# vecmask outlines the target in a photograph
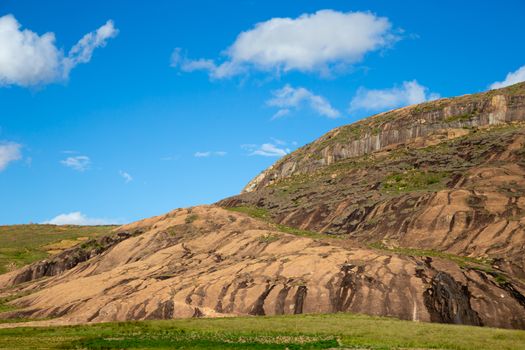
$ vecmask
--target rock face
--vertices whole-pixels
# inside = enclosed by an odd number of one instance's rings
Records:
[[[347,158],[357,157],[409,143],[433,144],[441,138],[461,136],[463,128],[484,127],[525,120],[525,82],[498,90],[492,90],[485,93],[429,102],[379,114],[359,122],[334,129],[312,143],[287,156],[256,177],[244,188],[243,192],[251,192],[293,175],[308,173],[319,168]]]
[[[89,322],[217,316],[349,312],[388,316],[411,320],[525,329],[525,84],[518,84],[504,89],[432,102],[385,113],[335,130],[284,158],[254,179],[242,194],[221,201],[215,205],[176,210],[167,214],[120,227],[110,236],[84,243],[52,258],[0,276],[0,298],[8,297],[14,310],[0,314],[0,318],[28,317],[49,319],[39,324],[65,324]]]
[[[262,315],[339,312],[343,311],[394,316],[402,319],[517,328],[525,328],[525,309],[520,303],[525,287],[520,281],[512,281],[512,290],[505,288],[491,275],[480,270],[461,268],[446,259],[402,256],[369,249],[346,247],[343,240],[322,241],[280,232],[274,225],[214,206],[176,210],[166,215],[120,227],[119,232],[144,232],[129,237],[97,255],[56,276],[19,284],[21,270],[0,276],[0,286],[13,288],[23,296],[10,303],[19,308],[1,317],[15,317],[54,318],[40,323],[50,324],[149,319],[168,319],[176,317],[206,317],[236,315]]]

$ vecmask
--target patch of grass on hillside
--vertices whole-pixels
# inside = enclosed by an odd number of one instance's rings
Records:
[[[230,207],[224,208],[231,211],[238,212],[246,214],[251,217],[266,220],[270,219],[269,211],[267,210],[268,209],[249,206],[239,206],[235,207]]]
[[[185,223],[187,224],[190,224],[197,220],[198,219],[198,215],[196,214],[192,214],[188,215],[185,219]]]
[[[459,121],[468,121],[479,115],[479,112],[475,110],[469,113],[466,113],[455,115],[449,117],[444,120],[447,124],[448,123]]]
[[[391,174],[384,179],[382,183],[382,189],[387,192],[406,192],[426,190],[436,190],[442,185],[443,181],[449,174],[445,172],[434,172],[418,170],[414,169],[403,172]]]
[[[477,269],[488,269],[484,272],[493,271],[491,259],[476,258],[461,256],[433,250],[429,250],[413,248],[395,247],[388,247],[379,241],[375,243],[369,244],[369,247],[375,249],[390,252],[401,255],[424,257],[437,257],[449,260],[455,262],[458,266]]]
[[[269,212],[267,209],[263,208],[247,206],[239,206],[235,207],[226,207],[225,209],[246,214],[251,217],[262,220],[275,226],[276,230],[298,236],[313,238],[327,238],[327,236],[313,231],[304,230],[280,224],[276,224],[271,221],[271,217]]]
[[[371,349],[443,349],[466,350],[493,349],[523,349],[525,342],[525,331],[403,321],[389,318],[340,313],[327,315],[298,315],[263,317],[244,317],[205,319],[183,319],[164,321],[150,321],[59,327],[0,329],[0,349],[19,349],[38,348],[55,349],[131,349],[136,348],[197,349],[327,349],[348,348]]]
[[[47,251],[55,245],[63,245],[68,241],[77,241],[77,243],[81,243],[83,239],[102,236],[110,233],[116,226],[78,226],[68,225],[64,226],[31,224],[29,225],[22,225],[0,226],[0,274],[45,258],[50,255]]]

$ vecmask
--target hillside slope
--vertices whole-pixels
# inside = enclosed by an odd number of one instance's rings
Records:
[[[525,84],[518,84],[504,89],[432,102],[381,114],[335,130],[284,158],[252,181],[240,195],[225,199],[216,205],[179,209],[167,214],[120,227],[108,236],[87,241],[50,258],[0,276],[0,318],[52,318],[36,324],[61,324],[187,317],[352,312],[411,320],[525,329]]]
[[[451,259],[411,257],[366,249],[344,247],[344,243],[324,241],[282,232],[274,225],[251,218],[245,214],[212,206],[180,209],[165,215],[121,227],[116,234],[126,238],[100,254],[56,276],[20,284],[20,276],[28,276],[27,269],[39,267],[35,265],[0,276],[0,286],[11,287],[8,294],[19,296],[8,304],[13,308],[1,317],[53,318],[44,324],[59,324],[186,317],[249,315],[273,315],[348,311],[376,315],[394,316],[401,319],[516,328],[525,328],[525,309],[519,296],[525,293],[525,285],[516,279],[502,284],[495,275],[483,271],[487,267],[481,262],[466,260],[464,269]]]
[[[89,239],[109,234],[116,226],[87,226],[65,225],[60,226],[43,224],[30,224],[26,225],[18,225],[0,226],[0,274],[19,268],[23,266],[48,257]]]
[[[525,82],[507,88],[486,93],[436,101],[386,113],[335,130],[284,158],[252,181],[243,194],[221,201],[219,205],[256,207],[266,210],[273,221],[298,228],[334,235],[344,236],[354,242],[385,249],[401,247],[440,251],[465,256],[489,259],[499,268],[523,279],[525,259]],[[378,145],[378,150],[371,146],[363,150],[360,145]],[[376,135],[371,135],[370,127],[378,130]]]

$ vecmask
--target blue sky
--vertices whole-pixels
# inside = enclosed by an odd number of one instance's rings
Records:
[[[77,1],[1,0],[0,13],[0,224],[37,222],[74,223],[126,222],[166,212],[174,208],[213,202],[239,192],[250,179],[285,154],[332,129],[383,110],[430,99],[472,93],[525,79],[525,48],[523,44],[524,1],[502,1],[497,4],[487,1],[253,1]]]

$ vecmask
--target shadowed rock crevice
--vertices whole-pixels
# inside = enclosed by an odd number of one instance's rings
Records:
[[[308,291],[308,290],[307,286],[299,286],[294,297],[294,314],[301,314],[303,313],[304,305]]]
[[[470,294],[467,287],[458,283],[448,274],[444,272],[439,272],[431,279],[431,287],[424,292],[424,296],[425,304],[430,315],[431,321],[436,322],[444,323],[463,324],[481,326],[483,324],[477,313],[472,308],[470,304]]]
[[[266,315],[264,308],[264,303],[266,299],[272,290],[274,289],[275,285],[267,285],[265,291],[258,297],[249,314],[254,315]]]

